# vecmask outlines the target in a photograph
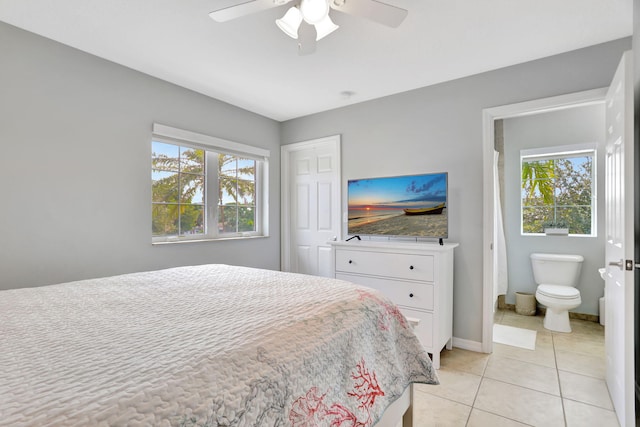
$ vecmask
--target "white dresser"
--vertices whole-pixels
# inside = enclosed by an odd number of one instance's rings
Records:
[[[378,289],[398,305],[403,313],[414,326],[414,330],[428,353],[432,355],[434,367],[438,369],[440,365],[440,353],[443,348],[451,349],[452,332],[453,290],[453,251],[458,243],[446,243],[442,245],[435,243],[420,243],[361,241],[354,240],[347,242],[332,242],[335,278],[344,280]]]

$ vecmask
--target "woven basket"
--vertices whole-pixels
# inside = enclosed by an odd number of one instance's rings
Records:
[[[516,292],[516,313],[529,316],[535,315],[536,311],[536,302],[535,295],[530,293]]]

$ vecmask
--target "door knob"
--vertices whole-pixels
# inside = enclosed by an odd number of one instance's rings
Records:
[[[622,259],[618,262],[609,262],[610,267],[611,266],[617,266],[622,270],[631,271],[635,268],[640,268],[640,264],[634,263],[634,261],[630,259],[626,260]]]
[[[616,266],[620,268],[620,269],[624,269],[624,260],[620,259],[622,260],[615,262],[617,261],[611,261],[609,262],[609,266]]]

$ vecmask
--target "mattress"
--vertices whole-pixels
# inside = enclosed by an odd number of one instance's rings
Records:
[[[34,288],[0,291],[0,425],[15,426],[47,425],[162,426],[366,426],[373,425],[411,383],[438,384],[430,360],[397,307],[375,290],[333,279],[225,265],[204,265],[138,273]]]

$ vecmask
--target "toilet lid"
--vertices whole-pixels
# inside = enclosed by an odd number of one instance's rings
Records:
[[[580,296],[580,292],[576,288],[568,286],[554,285],[547,285],[543,284],[538,286],[537,291],[541,294],[550,297],[562,299],[573,299]]]

